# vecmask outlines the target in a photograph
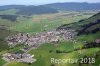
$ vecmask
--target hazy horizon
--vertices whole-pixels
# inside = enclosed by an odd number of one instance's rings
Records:
[[[80,0],[82,1],[78,0],[73,0],[75,1],[71,0],[66,0],[68,1],[64,0],[52,0],[54,1],[46,0],[36,0],[32,1],[32,0],[31,1],[27,0],[16,0],[18,1],[10,0],[0,0],[0,6],[7,5],[41,5],[55,3],[62,3],[67,2],[65,3],[70,2],[77,2],[81,3],[81,2],[94,3],[100,3],[100,1],[98,0],[90,0],[92,1],[88,0]]]

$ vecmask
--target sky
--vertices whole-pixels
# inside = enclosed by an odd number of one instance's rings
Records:
[[[52,3],[56,3],[69,2],[82,2],[95,3],[100,3],[100,0],[0,0],[0,5],[39,5]]]

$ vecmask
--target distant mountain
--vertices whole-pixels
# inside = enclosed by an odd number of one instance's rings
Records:
[[[25,7],[24,5],[7,5],[3,6],[0,6],[0,10],[4,10],[13,9],[17,9]]]
[[[60,10],[74,11],[79,11],[92,10],[100,10],[100,3],[86,3],[82,2],[84,3],[78,3],[72,2],[70,3],[57,3],[42,5],[37,6],[29,5],[31,6],[19,5],[10,5],[0,6],[0,11],[2,11],[12,9],[17,9],[16,12],[17,10],[16,14],[24,15],[28,15],[39,14],[44,14],[57,13],[59,9]]]
[[[71,2],[69,3],[58,3],[43,5],[45,6],[54,8],[59,10],[63,10],[76,11],[89,10],[100,10],[100,3],[84,3],[86,2],[80,3]]]
[[[26,15],[39,14],[46,14],[55,13],[59,12],[55,9],[50,7],[40,6],[26,6],[18,9],[20,10],[17,12],[17,14]]]
[[[40,14],[46,14],[55,13],[59,12],[55,9],[50,7],[42,6],[34,6],[30,5],[32,6],[19,5],[7,5],[5,6],[0,6],[0,11],[3,11],[11,9],[17,9],[17,10],[16,14],[21,15],[27,15]]]
[[[100,12],[87,19],[83,20],[81,20],[78,22],[73,23],[69,24],[65,24],[57,28],[57,30],[60,29],[75,29],[78,33],[78,35],[85,34],[95,33],[100,31]]]

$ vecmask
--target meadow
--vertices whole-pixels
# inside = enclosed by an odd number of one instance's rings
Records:
[[[23,21],[25,22],[20,22],[14,26],[12,26],[11,25],[10,30],[12,30],[20,32],[26,32],[30,33],[33,32],[34,33],[39,32],[43,32],[45,30],[51,30],[56,28],[64,24],[68,24],[76,22],[80,20],[81,19],[85,19],[93,15],[94,14],[88,14],[84,15],[84,13],[70,12],[68,13],[64,13],[50,14],[36,15],[35,15],[31,18],[27,20]]]
[[[56,53],[56,50],[59,49],[68,51],[69,49],[72,50],[73,50],[73,48],[71,44],[69,43],[64,42],[63,44],[58,46],[54,46],[50,44],[45,44],[34,50],[35,49],[30,50],[28,53],[35,55],[34,59],[35,57],[37,60],[37,61],[31,64],[24,63],[20,63],[13,61],[13,62],[6,65],[7,66],[19,66],[17,65],[26,66],[41,66],[39,65],[44,66],[53,66],[51,65],[58,66],[67,66],[65,65],[70,66],[78,66],[79,64],[78,65],[79,61],[78,62],[77,64],[62,63],[60,64],[55,63],[51,63],[51,58],[62,59],[72,59],[76,58],[79,59],[85,57],[83,56],[94,57],[93,54],[100,51],[100,49],[99,48],[95,48],[85,49],[79,50],[83,53],[81,54],[80,55],[79,51],[75,51],[68,53]],[[87,66],[87,64],[83,64],[82,66]],[[88,64],[88,66],[91,66],[91,64]],[[52,52],[49,51],[53,50],[52,51]]]

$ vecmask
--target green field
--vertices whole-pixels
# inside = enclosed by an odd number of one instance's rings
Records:
[[[11,20],[1,19],[0,20],[0,25],[4,25],[9,26],[6,30],[0,30],[0,55],[1,57],[3,53],[4,54],[8,52],[14,52],[19,51],[19,53],[21,48],[22,50],[23,46],[17,46],[13,48],[9,48],[5,40],[6,37],[10,35],[13,35],[19,32],[35,34],[35,33],[42,32],[45,30],[51,30],[55,29],[60,26],[66,24],[67,24],[75,23],[75,25],[75,26],[69,25],[75,28],[79,28],[81,27],[76,27],[79,25],[76,23],[74,22],[78,22],[79,20],[86,19],[95,14],[95,12],[91,13],[89,12],[83,13],[85,12],[68,12],[62,13],[62,12],[60,13],[50,14],[34,15],[30,16],[30,18],[27,18],[22,15],[18,16],[16,21],[14,22],[9,21]],[[13,61],[7,64],[6,63],[0,56],[0,66],[3,66],[1,65],[6,64],[5,66],[53,66],[51,65],[58,66],[79,66],[79,60],[77,64],[62,63],[62,64],[51,63],[51,58],[64,59],[70,59],[68,58],[72,59],[75,58],[79,59],[84,57],[85,56],[91,57],[92,59],[94,53],[100,53],[100,48],[94,48],[82,49],[84,43],[82,42],[86,41],[88,42],[95,41],[95,39],[100,38],[99,32],[98,32],[95,34],[83,35],[75,37],[76,41],[76,43],[68,41],[59,42],[56,44],[60,44],[57,46],[55,46],[50,43],[51,44],[44,44],[39,47],[40,48],[30,50],[28,53],[30,54],[34,54],[36,59],[37,59],[37,61],[31,64],[24,63],[20,63],[15,61]],[[15,15],[16,10],[7,10],[7,12],[0,11],[0,14],[4,14]],[[95,66],[98,66],[99,64],[98,60],[99,61],[100,61],[100,57],[99,55],[97,59],[96,57],[96,61]],[[82,66],[91,66],[91,64],[82,64]],[[93,18],[93,20],[86,20],[87,22],[92,21],[97,18]],[[82,53],[81,55],[79,52],[80,50]],[[82,25],[84,24],[83,22]],[[79,50],[74,50],[77,49]],[[27,17],[29,17],[28,15]],[[99,16],[98,18],[100,18]],[[80,22],[79,24],[81,24]],[[94,65],[93,63],[92,65]],[[58,53],[59,52],[61,53]]]
[[[51,63],[51,58],[62,59],[67,59],[71,58],[69,59],[76,58],[78,59],[84,57],[85,55],[91,57],[93,57],[93,53],[96,52],[100,51],[100,49],[98,48],[84,49],[80,51],[82,51],[82,55],[77,52],[79,51],[75,51],[68,53],[56,53],[55,50],[59,49],[68,51],[69,49],[73,50],[72,45],[68,43],[65,43],[59,46],[56,46],[56,47],[50,44],[45,44],[41,46],[37,49],[33,50],[33,49],[27,53],[34,54],[36,59],[38,60],[30,65],[25,63],[19,63],[14,61],[11,63],[10,63],[7,65],[5,66],[20,66],[18,65],[25,66],[42,66],[40,65],[45,66],[51,66],[53,64],[56,66],[67,66],[65,65],[70,66],[78,66],[78,64],[73,64],[65,63],[59,64]],[[51,53],[48,51],[52,50],[52,52]],[[90,64],[87,66],[91,66],[91,64]],[[84,66],[83,64],[82,66]]]
[[[22,32],[40,32],[46,30],[51,30],[56,28],[64,24],[68,24],[76,22],[80,20],[80,19],[84,19],[89,17],[93,15],[94,14],[84,15],[84,13],[81,14],[76,12],[75,14],[74,12],[74,15],[67,15],[71,13],[63,13],[52,14],[38,15],[33,16],[33,18],[31,18],[25,21],[26,22],[21,22],[17,24],[14,26],[10,27],[11,30]],[[72,13],[73,14],[73,11]]]

